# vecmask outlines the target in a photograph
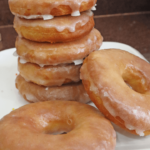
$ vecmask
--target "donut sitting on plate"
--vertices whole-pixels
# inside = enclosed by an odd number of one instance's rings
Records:
[[[82,149],[91,150],[115,150],[116,140],[116,134],[110,122],[105,118],[101,116],[98,110],[91,106],[77,102],[61,101],[51,101],[35,103],[26,105],[18,109],[13,111],[0,120],[0,150],[9,150],[7,149],[16,150],[78,150],[84,150]],[[67,134],[60,134],[65,132]]]
[[[130,132],[141,136],[145,136],[150,134],[150,64],[136,56],[129,53],[125,51],[113,49],[106,50],[96,51],[90,54],[85,60],[81,69],[81,78],[85,88],[91,99],[102,113],[109,119],[116,124],[126,130]]]

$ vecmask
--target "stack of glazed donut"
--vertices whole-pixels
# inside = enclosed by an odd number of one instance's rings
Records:
[[[102,44],[103,38],[98,30],[94,29],[94,24],[93,13],[91,10],[95,9],[96,0],[55,0],[57,1],[51,0],[47,1],[47,0],[38,1],[30,0],[23,1],[17,0],[9,0],[9,4],[11,12],[15,15],[14,23],[14,27],[18,34],[16,42],[16,51],[19,56],[18,61],[18,69],[20,74],[16,79],[16,86],[19,91],[26,100],[30,102],[34,102],[52,100],[58,100],[60,99],[65,100],[67,99],[71,101],[73,100],[78,101],[85,103],[90,101],[89,97],[84,88],[80,80],[80,69],[84,58],[92,52],[98,50]]]
[[[30,102],[39,102],[37,103],[29,104],[11,112],[0,121],[0,150],[4,150],[8,149],[15,150],[81,150],[114,150],[116,143],[116,134],[111,124],[107,119],[103,117],[97,109],[91,106],[84,104],[90,101],[89,97],[84,88],[80,80],[80,69],[84,58],[92,52],[98,50],[102,44],[103,38],[98,30],[94,29],[94,25],[93,14],[90,9],[95,6],[96,0],[40,0],[42,1],[28,0],[24,1],[18,0],[9,0],[10,9],[15,15],[14,26],[19,36],[16,41],[17,54],[19,55],[18,62],[18,67],[20,74],[16,79],[16,86],[25,99]],[[67,134],[60,134],[65,132]]]

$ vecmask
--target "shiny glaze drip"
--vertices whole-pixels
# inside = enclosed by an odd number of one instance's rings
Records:
[[[18,55],[16,51],[13,53],[13,56],[17,57]]]
[[[26,99],[29,101],[34,101],[32,100],[36,99],[36,97],[30,94],[25,94]]]
[[[28,19],[35,19],[42,18],[44,20],[49,20],[54,18],[54,16],[50,15],[33,15],[27,16],[15,14],[17,16],[21,18]]]
[[[79,65],[83,63],[83,59],[79,59],[81,60],[75,60],[72,62],[76,65]],[[42,69],[44,66],[48,66],[44,64],[38,64]],[[24,60],[19,63],[24,62],[21,64],[25,64],[23,63],[27,61]],[[54,66],[58,65],[59,64],[55,64]]]
[[[47,6],[43,12],[45,12],[41,15],[47,15],[51,14],[51,10],[58,7],[62,5],[64,6],[68,6],[70,7],[72,11],[71,16],[79,16],[80,14],[80,9],[81,5],[83,2],[88,3],[91,1],[87,0],[62,0],[56,1],[54,0],[49,2],[48,0],[44,2],[48,5],[50,6],[48,8]],[[32,7],[35,7],[36,3],[32,4],[29,3],[29,5],[25,7],[29,8],[27,9],[32,9]],[[35,12],[40,12],[39,8],[40,10],[41,8],[39,7],[34,8],[35,10]],[[93,3],[94,6],[96,2],[96,0],[94,0]],[[38,5],[40,5],[41,2],[40,1]],[[18,15],[16,14],[12,12],[14,15]],[[13,0],[8,0],[11,1]],[[23,15],[22,17],[24,17]]]
[[[80,16],[80,12],[79,11],[75,11],[70,15],[73,16]]]
[[[134,127],[128,124],[125,124],[126,128],[130,130],[135,130],[138,135],[140,136],[144,136],[144,130],[141,130],[137,129]]]
[[[52,15],[33,15],[27,16],[15,14],[17,16],[21,18],[28,19],[35,19],[42,18],[44,20],[49,20],[54,18],[54,16]],[[70,15],[73,16],[80,16],[81,15],[79,10],[75,11]],[[96,6],[95,8],[96,4],[95,4],[91,9],[92,11],[96,11]]]
[[[83,59],[79,59],[81,60],[75,60],[72,62],[76,65],[79,65],[83,63]],[[20,63],[23,64],[24,64],[28,62],[24,59],[20,57]],[[37,64],[42,68],[48,65],[45,64]],[[52,65],[55,66],[59,64],[54,64],[56,65]]]
[[[27,62],[25,59],[21,58],[20,59],[20,63],[22,64],[26,64]]]
[[[43,20],[47,20],[52,19],[55,17],[51,15],[43,15],[42,18],[43,16]]]
[[[40,26],[44,28],[54,28],[59,32],[61,32],[65,30],[66,29],[67,29],[71,32],[75,32],[76,25],[79,23],[80,23],[82,27],[83,26],[88,22],[91,16],[93,16],[93,15],[92,11],[88,11],[81,13],[81,15],[76,17],[67,16],[55,17],[54,19],[50,20],[42,21],[44,20],[28,20],[22,19],[18,17],[15,17],[14,26],[14,27],[19,26],[25,26],[30,27],[28,26],[33,27]]]
[[[81,60],[77,60],[73,61],[75,65],[78,65],[83,63],[83,59],[79,59]]]
[[[49,87],[46,87],[45,90],[48,91]]]
[[[92,11],[96,11],[96,8],[97,4],[95,4],[91,9]]]
[[[45,65],[43,64],[39,64],[39,65],[42,69]]]

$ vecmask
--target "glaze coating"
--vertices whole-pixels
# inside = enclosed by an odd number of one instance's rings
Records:
[[[136,56],[129,53],[125,51],[113,49],[105,50],[97,51],[92,53],[86,58],[82,67],[81,68],[81,78],[83,82],[85,88],[91,99],[105,116],[113,122],[128,131],[132,133],[137,134],[141,136],[148,135],[150,134],[150,100],[149,102],[150,96],[150,64]]]
[[[27,1],[19,0],[9,0],[9,5],[11,12],[15,15],[24,16],[28,16],[26,17],[33,15],[47,15],[58,16],[72,14],[70,15],[74,16],[80,15],[80,12],[88,10],[94,6],[96,5],[97,0],[41,0],[25,0]]]
[[[53,44],[47,43],[39,43],[27,40],[23,38],[18,37],[16,41],[16,47],[17,53],[20,57],[28,62],[39,64],[50,65],[55,65],[67,63],[72,63],[73,61],[82,59],[86,57],[91,52],[99,49],[102,43],[103,39],[102,35],[100,33],[97,29],[93,28],[91,32],[82,38],[81,39],[70,42],[64,43],[57,43]]]
[[[81,65],[67,64],[63,64],[55,66],[43,66],[43,67],[36,64],[30,63],[24,63],[26,64],[20,63],[20,57],[18,60],[18,70],[21,76],[28,81],[30,81],[39,85],[48,86],[60,86],[63,84],[65,84],[73,82],[79,82],[80,80],[80,71]]]
[[[68,84],[60,86],[48,87],[38,85],[31,82],[26,81],[24,78],[19,75],[16,79],[16,88],[18,89],[20,93],[24,98],[26,100],[31,103],[36,102],[44,101],[61,100],[59,99],[63,100],[74,101],[78,101],[82,103],[86,103],[90,102],[90,99],[81,82],[77,83]]]
[[[51,42],[49,43],[64,42],[73,41],[78,39],[84,36],[90,32],[93,29],[94,25],[93,13],[90,11],[85,11],[87,12],[82,12],[81,15],[76,17],[68,16],[55,17],[54,19],[49,20],[37,19],[33,20],[29,20],[17,17],[18,16],[15,16],[14,23],[14,27],[19,36],[23,37],[30,40],[40,42]]]
[[[76,102],[62,101],[48,101],[46,102],[42,102],[31,104],[26,105],[18,109],[13,111],[2,119],[0,122],[0,134],[1,132],[0,141],[0,150],[8,149],[15,150],[48,150],[46,149],[53,150],[51,149],[60,150],[67,150],[69,149],[74,150],[78,149],[79,150],[83,150],[83,148],[87,150],[114,150],[116,141],[116,135],[114,130],[111,124],[108,120],[101,116],[98,110],[91,106],[84,104]],[[52,134],[61,133],[65,132],[68,134],[60,134],[54,135]]]

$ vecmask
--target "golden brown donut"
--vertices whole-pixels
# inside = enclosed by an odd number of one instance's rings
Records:
[[[21,76],[24,77],[25,80],[30,81],[39,85],[48,86],[60,86],[63,84],[74,82],[79,82],[80,80],[80,71],[81,65],[67,64],[60,65],[54,66],[48,66],[40,67],[39,65],[31,63],[26,63],[24,64],[20,63],[20,59],[18,57],[18,71],[19,71]]]
[[[68,16],[55,17],[54,19],[50,20],[41,20],[43,19],[31,20],[23,19],[16,16],[14,20],[14,27],[18,34],[23,37],[30,40],[40,42],[48,42],[52,43],[61,42],[66,42],[75,40],[80,38],[84,36],[90,32],[94,26],[94,23],[93,14],[91,11],[87,11],[82,13],[81,14],[81,15],[76,17]]]
[[[63,100],[74,101],[78,101],[82,103],[86,103],[90,102],[90,99],[83,86],[81,82],[72,84],[69,84],[57,87],[48,87],[40,86],[31,82],[29,82],[25,81],[25,79],[19,75],[16,79],[16,87],[19,91],[20,93],[24,98],[26,100],[29,102],[49,101],[54,100]]]
[[[78,13],[84,11],[88,10],[96,4],[97,0],[44,0],[40,1],[30,0],[22,1],[24,0],[9,0],[9,5],[11,12],[15,15],[22,16],[20,17],[33,18],[39,17],[42,15],[46,15],[59,16],[63,15],[72,14],[73,16],[78,15],[80,14]]]
[[[36,64],[55,65],[65,63],[72,63],[73,61],[82,59],[86,57],[91,52],[99,49],[102,43],[103,39],[103,38],[98,30],[94,28],[91,32],[82,38],[81,39],[70,42],[64,43],[57,43],[53,44],[47,43],[43,43],[33,42],[29,40],[27,40],[23,38],[18,37],[16,41],[16,45],[17,53],[20,57],[24,59],[28,62],[36,63]]]
[[[81,68],[81,78],[83,82],[85,88],[91,99],[105,116],[113,122],[124,129],[134,134],[137,134],[141,136],[148,135],[150,134],[150,100],[149,102],[150,96],[150,64],[136,56],[129,53],[125,51],[113,49],[103,50],[91,53],[85,60],[83,65]],[[127,85],[128,83],[132,88],[132,89]]]
[[[73,150],[84,150],[82,149],[91,150],[115,150],[116,140],[116,134],[110,122],[105,118],[101,115],[97,109],[91,106],[77,102],[61,101],[48,101],[46,102],[42,102],[30,104],[24,106],[11,112],[11,113],[5,116],[0,122],[0,134],[1,132],[0,141],[0,150],[6,150],[10,149],[13,150]],[[60,134],[65,132],[67,134]]]

